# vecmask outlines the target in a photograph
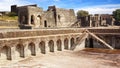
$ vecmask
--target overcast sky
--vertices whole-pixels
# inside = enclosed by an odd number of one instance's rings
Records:
[[[43,8],[45,10],[49,7],[47,6],[55,5],[60,8],[67,8],[67,9],[71,8],[75,10],[76,13],[78,10],[84,10],[89,11],[90,14],[112,14],[112,10],[113,11],[116,9],[120,8],[120,0],[1,0],[0,3],[0,11],[10,11],[10,6],[16,4],[20,6],[25,5],[33,4],[37,4],[38,6]]]

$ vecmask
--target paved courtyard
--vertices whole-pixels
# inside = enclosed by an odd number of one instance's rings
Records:
[[[54,53],[41,54],[37,56],[33,56],[28,58],[25,58],[23,61],[23,59],[17,62],[15,61],[9,62],[11,61],[6,61],[6,63],[2,63],[1,61],[1,66],[0,68],[119,68],[120,66],[120,55],[118,54],[113,54],[99,53],[95,52],[81,51],[58,51]]]

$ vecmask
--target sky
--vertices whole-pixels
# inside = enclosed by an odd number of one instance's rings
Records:
[[[12,5],[25,6],[23,5],[37,4],[39,8],[40,7],[41,7],[45,10],[47,10],[48,6],[50,6],[54,5],[59,8],[74,9],[76,13],[78,10],[85,10],[89,12],[89,14],[112,14],[113,11],[117,9],[120,9],[120,0],[0,0],[0,11],[10,11],[10,6]]]

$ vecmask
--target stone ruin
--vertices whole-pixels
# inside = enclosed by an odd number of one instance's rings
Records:
[[[28,6],[23,6],[19,7],[15,6],[11,6],[15,8],[12,9],[12,11],[18,13],[19,19],[19,24],[20,28],[41,28],[54,27],[56,28],[52,29],[38,29],[26,30],[22,30],[16,29],[16,30],[2,31],[1,29],[0,36],[0,60],[19,60],[17,59],[22,58],[39,55],[40,53],[45,54],[49,53],[50,52],[60,51],[69,50],[73,50],[79,49],[77,50],[83,49],[88,47],[93,48],[108,48],[113,50],[114,49],[120,49],[119,43],[120,41],[120,29],[118,28],[104,27],[104,30],[102,26],[102,28],[61,28],[61,29],[55,27],[70,27],[71,27],[71,25],[75,24],[77,27],[79,24],[76,25],[76,18],[74,12],[74,10],[70,9],[69,10],[58,8],[57,8],[54,6],[49,6],[48,10],[47,11],[43,11],[43,9],[38,7],[36,6],[38,5],[30,5]],[[87,18],[85,19],[89,24],[89,20],[91,20],[97,22],[97,20],[100,20],[97,15],[94,19],[94,17]],[[90,25],[91,24],[87,25],[90,26]]]
[[[78,18],[77,24],[78,23],[79,23],[79,27],[101,27],[114,26],[116,24],[114,23],[115,21],[112,15],[106,14],[100,14],[102,15],[98,14],[94,14],[96,15],[91,15],[84,17]]]
[[[52,27],[50,28],[57,27],[69,27],[76,21],[76,17],[73,9],[66,9],[60,8],[56,8],[56,6],[49,6],[47,10],[48,11],[43,11],[43,9],[39,7],[36,6],[38,5],[30,5],[18,7],[16,5],[12,5],[14,6],[11,6],[11,10],[12,12],[16,12],[18,14],[19,20],[19,27],[22,28],[41,28]]]
[[[112,26],[116,24],[114,23],[115,21],[112,15],[106,14],[99,14],[91,15],[84,17],[78,18],[76,17],[73,9],[68,9],[58,8],[55,6],[49,6],[47,10],[48,11],[45,11],[41,8],[36,6],[38,5],[35,4],[33,5],[29,5],[17,7],[17,5],[12,5],[11,8],[11,12],[13,12],[17,13],[19,20],[18,19],[19,25],[19,27],[22,28],[49,28],[64,27],[103,27]]]

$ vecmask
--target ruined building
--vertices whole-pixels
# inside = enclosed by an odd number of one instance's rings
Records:
[[[118,27],[114,28],[114,27],[104,27],[100,28],[65,28],[57,29],[59,28],[49,29],[36,29],[26,30],[14,29],[16,30],[10,29],[5,31],[1,30],[0,31],[0,60],[3,61],[7,59],[8,60],[19,60],[20,58],[24,58],[32,56],[40,55],[40,53],[45,54],[52,52],[68,50],[79,50],[83,49],[87,47],[94,48],[108,48],[113,50],[114,49],[120,49],[120,28]],[[48,10],[47,11],[43,11],[43,9],[38,7],[34,5],[31,5],[27,6],[16,7],[17,9],[16,8],[19,18],[19,26],[22,28],[36,28],[55,27],[69,27],[74,24],[76,25],[75,19],[76,20],[74,12],[72,9],[67,10],[65,9],[57,8],[54,6],[49,6]],[[113,23],[104,23],[105,18],[103,18],[104,16],[94,15],[96,16],[90,16],[83,19],[86,21],[81,20],[81,21],[89,23],[84,25],[88,26],[99,26],[110,24],[110,25]],[[95,23],[98,22],[97,24]],[[107,20],[107,17],[106,18]]]
[[[114,25],[114,21],[115,21],[112,16],[113,15],[105,14],[100,14],[102,15],[98,14],[94,14],[96,15],[90,15],[86,17],[82,17],[79,19],[80,25],[80,27],[94,27],[107,26],[113,26]]]
[[[50,27],[54,28],[52,27],[70,27],[76,20],[75,14],[73,9],[68,9],[56,8],[56,6],[49,6],[47,11],[43,11],[43,9],[39,7],[36,6],[38,5],[32,5],[22,6],[15,9],[15,4],[14,7],[12,5],[12,11],[18,13],[19,19],[19,26],[22,28],[39,28]]]
[[[101,14],[90,15],[86,17],[82,17],[77,20],[77,17],[76,17],[73,9],[66,9],[60,8],[56,8],[56,6],[49,6],[47,10],[48,11],[44,11],[42,8],[38,7],[37,7],[36,3],[35,5],[29,5],[17,7],[17,5],[12,5],[11,8],[11,12],[15,12],[18,16],[19,20],[18,19],[19,23],[19,27],[22,28],[43,28],[47,27],[51,28],[55,27],[53,28],[60,27],[95,27],[108,26],[112,26],[114,25],[114,21],[115,21],[113,17],[112,16],[112,15],[107,14],[103,14],[99,15]]]

